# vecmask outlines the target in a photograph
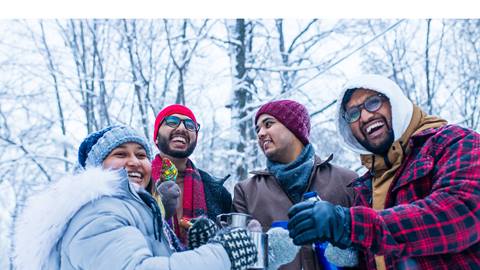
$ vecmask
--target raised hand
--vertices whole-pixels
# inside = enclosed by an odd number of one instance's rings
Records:
[[[152,177],[155,183],[169,181],[173,181],[175,182],[178,175],[178,171],[176,167],[172,161],[167,158],[161,157],[157,155],[157,156],[152,162]]]
[[[171,181],[168,181],[164,182],[157,182],[157,184],[159,184],[156,188],[158,193],[160,197],[165,210],[165,218],[168,219],[173,216],[177,207],[179,202],[180,192],[181,192],[179,187],[175,182]]]
[[[188,231],[187,235],[188,239],[188,245],[189,249],[193,249],[201,246],[202,245],[207,243],[215,234],[218,230],[217,226],[212,220],[205,217],[201,217],[190,220],[192,224]]]
[[[217,232],[217,233],[208,243],[218,243],[222,245],[226,251],[229,257],[231,264],[231,270],[241,270],[245,269],[250,265],[254,264],[257,260],[257,249],[255,245],[245,229],[236,227],[238,228],[225,228]]]
[[[290,236],[296,245],[311,244],[315,242],[322,242],[327,241],[338,247],[345,248],[351,245],[350,233],[351,221],[349,208],[347,208],[332,204],[326,201],[305,201],[297,204],[291,207],[288,214],[289,218],[288,227]]]

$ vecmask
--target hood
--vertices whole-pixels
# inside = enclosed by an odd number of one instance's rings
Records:
[[[92,168],[80,174],[67,176],[51,184],[44,190],[29,197],[26,201],[23,210],[16,220],[13,239],[14,247],[13,258],[16,269],[44,269],[46,265],[55,265],[49,260],[55,260],[55,247],[65,231],[70,220],[81,207],[86,204],[103,196],[111,196],[117,194],[121,194],[124,189],[123,185],[128,185],[128,179],[124,170],[116,171],[106,171],[99,168]]]
[[[364,148],[354,137],[348,124],[342,116],[343,111],[341,102],[347,90],[358,88],[362,88],[372,90],[383,94],[389,98],[392,110],[392,123],[394,134],[394,141],[399,139],[407,128],[411,120],[413,112],[413,104],[404,94],[398,85],[388,78],[378,75],[363,75],[348,81],[343,87],[342,91],[337,103],[336,117],[337,123],[337,130],[341,136],[340,139],[343,145],[348,149],[360,154],[373,154]]]

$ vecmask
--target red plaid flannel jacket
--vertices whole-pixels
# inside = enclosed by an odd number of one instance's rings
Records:
[[[372,192],[370,171],[352,183],[356,192],[355,207],[351,207],[352,227],[352,241],[363,254],[364,266],[368,269],[376,269],[374,255],[384,255],[387,269],[480,269],[480,134],[456,125],[449,125],[438,128],[428,129],[412,137],[409,143],[412,150],[399,168],[389,189],[384,210],[377,211],[371,208]]]

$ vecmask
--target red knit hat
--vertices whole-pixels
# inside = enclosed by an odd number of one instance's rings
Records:
[[[196,123],[197,123],[196,119],[192,111],[188,108],[187,107],[180,104],[174,104],[166,107],[158,113],[158,114],[156,118],[154,127],[153,140],[155,141],[157,137],[158,132],[160,125],[164,119],[164,118],[173,114],[179,114],[184,115],[188,117],[194,121]]]
[[[310,117],[308,112],[306,108],[301,104],[295,101],[291,100],[280,100],[274,101],[262,105],[256,114],[255,119],[255,124],[261,114],[266,114],[270,115],[274,117],[279,121],[288,129],[305,145],[309,143],[310,123]]]

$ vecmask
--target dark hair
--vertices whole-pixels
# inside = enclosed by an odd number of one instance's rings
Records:
[[[346,90],[344,96],[343,96],[341,105],[342,111],[345,111],[345,106],[350,100],[353,94],[358,88],[351,88]]]
[[[148,184],[145,188],[146,191],[152,195],[156,193],[156,189],[154,188],[156,188],[153,182],[154,182],[153,178],[151,177],[150,176],[150,180]]]

